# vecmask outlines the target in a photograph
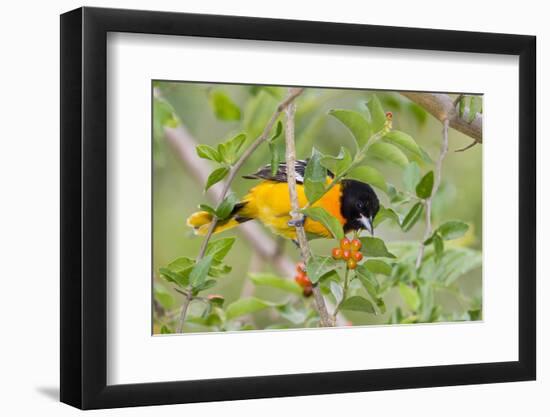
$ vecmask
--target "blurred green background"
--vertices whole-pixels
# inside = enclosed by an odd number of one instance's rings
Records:
[[[237,85],[154,81],[153,86],[155,94],[170,104],[181,123],[200,144],[209,144],[213,146],[242,132],[248,134],[245,147],[259,135],[279,102],[284,96],[286,88]],[[296,128],[297,157],[306,159],[314,146],[326,154],[336,155],[342,145],[354,148],[352,136],[337,120],[326,114],[331,109],[349,109],[361,111],[366,100],[375,92],[385,109],[393,112],[393,127],[409,134],[425,149],[434,161],[438,157],[441,139],[441,123],[397,92],[380,91],[308,88],[297,101]],[[186,219],[202,203],[210,203],[204,193],[204,185],[196,182],[178,156],[167,143],[161,130],[154,130],[153,195],[153,264],[155,297],[163,301],[164,294],[170,294],[164,300],[165,310],[176,310],[183,295],[174,292],[170,285],[159,276],[158,269],[181,256],[196,257],[203,238],[194,236],[190,228],[186,226]],[[453,152],[470,144],[472,139],[450,128],[449,133],[449,151],[443,165],[441,187],[433,202],[433,221],[436,226],[444,220],[459,219],[471,225],[468,234],[451,244],[482,250],[482,146],[476,146],[464,152]],[[219,279],[218,284],[208,292],[223,295],[227,304],[251,293],[263,299],[278,301],[288,296],[271,288],[252,287],[247,276],[248,272],[273,271],[271,266],[258,261],[247,241],[239,237],[238,228],[223,233],[223,236],[236,236],[237,240],[226,261],[234,268],[229,275]],[[467,312],[476,304],[481,305],[482,285],[482,269],[476,268],[457,279],[449,288],[436,291],[435,299],[442,309],[442,317],[447,320],[468,320]],[[397,305],[406,312],[407,306],[397,290],[392,290],[384,298],[388,308],[385,314],[378,315],[355,313],[348,314],[354,324],[376,324],[387,323]],[[421,239],[424,232],[424,221],[419,221],[409,233],[403,233],[400,228],[384,221],[377,229],[375,234],[388,242]],[[266,143],[256,151],[241,170],[241,175],[253,172],[270,161],[269,150]],[[372,161],[372,165],[381,171],[388,182],[402,189],[402,170],[381,161]],[[218,93],[230,99],[237,108],[238,114],[216,115],[216,97]],[[243,196],[256,182],[238,177],[231,187],[238,197]],[[274,312],[264,311],[256,314],[254,318],[257,328],[269,327]],[[328,254],[333,242],[318,240],[311,243],[314,252]],[[298,259],[298,251],[291,242],[285,242],[284,251],[294,259]],[[203,306],[195,302],[190,309],[190,315],[199,314]],[[186,330],[203,331],[208,329],[188,323]],[[388,198],[383,192],[376,190],[381,202],[386,205]],[[160,321],[155,321],[155,334],[159,329]],[[197,158],[194,148],[187,151]],[[209,161],[201,160],[205,164],[215,167]]]

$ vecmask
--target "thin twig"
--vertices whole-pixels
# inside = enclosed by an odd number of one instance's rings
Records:
[[[446,119],[450,127],[472,138],[478,143],[482,144],[482,115],[478,113],[470,124],[467,120],[467,117],[461,118],[457,110],[454,101],[446,94],[421,93],[413,92],[400,92],[400,94],[408,98],[423,108],[443,123]],[[469,109],[464,113],[467,116]]]
[[[181,306],[180,314],[176,330],[176,333],[182,333],[188,309],[189,306],[192,299],[192,293],[190,289],[188,290],[186,297],[185,295]]]
[[[463,152],[473,147],[478,144],[478,142],[474,140],[468,145],[462,148],[455,150],[455,152]]]
[[[340,308],[342,304],[345,300],[347,296],[347,292],[349,288],[349,280],[350,282],[349,275],[350,271],[349,268],[346,268],[344,279],[344,284],[342,292],[342,298],[338,304],[336,306],[333,312],[333,320],[337,321],[338,314],[340,310]]]
[[[285,136],[286,144],[286,161],[287,177],[291,206],[291,211],[290,213],[292,221],[295,227],[297,239],[304,264],[307,265],[311,257],[311,252],[303,225],[304,217],[300,210],[296,186],[296,174],[295,170],[296,156],[294,133],[294,119],[296,108],[295,103],[290,103],[286,109],[286,132]],[[316,307],[320,317],[320,325],[323,327],[330,327],[334,326],[334,321],[328,313],[324,299],[319,288],[316,284],[313,288],[313,293]],[[296,93],[297,88],[289,88],[289,97]]]
[[[449,119],[444,119],[443,124],[442,140],[439,157],[436,163],[434,184],[431,195],[425,200],[425,217],[426,227],[423,239],[420,245],[416,261],[416,268],[418,269],[422,261],[425,249],[425,245],[424,242],[432,235],[431,212],[433,198],[437,192],[441,181],[442,169],[443,161],[448,151],[448,139]]]
[[[298,96],[302,93],[303,89],[293,89],[293,93],[288,95],[286,99],[280,103],[275,111],[272,115],[260,136],[250,145],[231,168],[219,197],[217,207],[223,202],[238,171],[252,154],[262,143],[268,139],[275,123],[283,111],[285,111],[294,100]],[[202,243],[196,262],[200,261],[204,257],[209,242],[218,223],[218,218],[214,215],[207,233]],[[187,296],[184,300],[181,307],[181,312],[177,328],[177,332],[182,333],[184,322],[192,296]],[[191,294],[192,288],[188,288],[189,294]]]

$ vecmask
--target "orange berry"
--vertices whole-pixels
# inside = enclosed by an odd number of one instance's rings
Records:
[[[352,270],[356,268],[357,266],[357,261],[355,259],[351,258],[347,260],[347,265],[348,269],[352,269]]]
[[[295,277],[295,281],[303,288],[309,285],[311,285],[311,282],[307,276],[304,272],[299,272]]]
[[[313,289],[312,285],[310,285],[305,287],[304,287],[303,291],[303,295],[306,297],[310,297],[313,293]]]
[[[357,251],[352,253],[352,259],[353,259],[358,262],[359,262],[363,259],[363,255],[362,253]]]
[[[349,239],[347,238],[342,238],[340,242],[340,246],[342,250],[349,250],[351,247],[351,243]]]
[[[349,250],[343,250],[342,253],[342,259],[346,260],[350,259],[351,255],[351,251]]]
[[[354,251],[358,251],[360,250],[362,246],[362,242],[358,239],[353,239],[351,242],[351,249]]]
[[[338,260],[342,258],[343,252],[341,248],[333,248],[332,251],[332,255],[333,259]]]

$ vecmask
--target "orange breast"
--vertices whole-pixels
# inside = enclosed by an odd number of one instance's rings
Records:
[[[240,214],[246,217],[257,219],[269,228],[275,233],[292,239],[296,239],[295,228],[287,225],[291,218],[289,214],[291,207],[287,183],[283,183],[270,181],[264,181],[251,189],[248,194],[243,200],[247,203]],[[313,205],[315,207],[322,207],[335,217],[343,225],[345,221],[340,212],[340,203],[341,187],[339,184],[335,186]],[[323,237],[331,237],[330,232],[320,223],[307,218],[304,226],[307,233]],[[300,207],[304,207],[308,204],[303,185],[299,184],[297,188],[298,200]]]

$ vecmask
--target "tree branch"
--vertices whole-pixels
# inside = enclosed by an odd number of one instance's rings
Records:
[[[443,161],[448,151],[448,131],[450,122],[447,118],[443,122],[442,140],[439,157],[436,163],[434,183],[431,195],[425,200],[425,217],[426,227],[423,239],[420,244],[420,245],[416,261],[416,268],[418,269],[422,261],[425,249],[425,245],[424,242],[432,235],[431,214],[432,202],[433,198],[437,192],[441,181]]]
[[[286,128],[285,132],[286,148],[286,163],[287,177],[291,206],[291,210],[290,215],[296,231],[297,239],[304,264],[307,265],[311,257],[311,252],[303,225],[304,217],[300,210],[296,186],[296,174],[295,170],[296,154],[294,132],[294,119],[296,108],[295,103],[290,103],[286,109]],[[320,317],[320,325],[323,327],[330,327],[334,326],[334,321],[328,313],[324,299],[319,288],[316,284],[313,288],[313,293],[316,307]],[[289,88],[289,96],[295,95],[297,90],[301,91],[304,89]]]
[[[447,120],[450,127],[474,139],[476,143],[482,144],[482,115],[476,115],[475,119],[470,123],[466,120],[468,115],[469,109],[465,110],[463,119],[460,117],[455,104],[451,98],[446,94],[421,93],[413,92],[400,92],[400,94],[406,97],[420,106],[436,118],[443,123]]]
[[[275,111],[272,115],[260,136],[249,146],[237,161],[231,168],[223,187],[218,198],[217,207],[223,202],[238,171],[255,150],[265,141],[269,138],[269,135],[276,121],[283,111],[285,111],[295,98],[301,94],[304,89],[293,89],[293,93],[288,95],[286,99],[280,103]],[[208,243],[212,236],[218,222],[217,216],[214,216],[206,235],[202,243],[196,262],[200,261],[204,257]],[[190,302],[193,298],[188,296],[181,306],[181,312],[177,327],[177,332],[182,333],[184,322]],[[188,292],[191,293],[192,288],[188,288]]]

